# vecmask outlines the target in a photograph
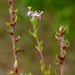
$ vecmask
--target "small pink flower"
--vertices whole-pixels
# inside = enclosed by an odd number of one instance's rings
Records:
[[[31,16],[32,14],[31,7],[28,7],[29,11],[28,10],[27,16]]]
[[[41,15],[43,12],[42,10],[40,13],[35,11],[35,12],[32,16],[32,17],[37,19],[40,20],[41,20]]]
[[[31,16],[32,18],[36,18],[37,20],[41,20],[41,15],[43,12],[44,11],[39,12],[35,11],[36,12],[31,11],[31,7],[28,7],[29,11],[28,10],[27,16]]]

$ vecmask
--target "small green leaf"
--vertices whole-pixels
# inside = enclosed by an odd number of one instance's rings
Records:
[[[60,58],[59,60],[58,55],[56,55],[56,60],[58,60],[59,62]]]
[[[10,26],[10,23],[6,22],[4,23],[8,26]]]
[[[20,48],[16,48],[16,51],[20,50],[18,49]]]
[[[34,36],[33,35],[33,32],[31,32],[30,28],[29,31],[30,35]]]
[[[66,52],[67,51],[63,50],[64,56],[66,56]]]
[[[44,72],[45,71],[44,66],[41,66],[41,71]]]
[[[67,38],[65,41],[64,39],[64,44],[67,48],[70,44],[70,43]]]
[[[54,61],[56,65],[60,64],[58,62]]]
[[[35,45],[35,47],[39,52],[39,49],[37,45]]]
[[[56,72],[58,71],[55,71],[55,75],[60,75]]]
[[[66,25],[65,27],[68,34],[69,32],[69,27]]]
[[[18,16],[15,16],[14,24],[15,23],[18,21]]]
[[[17,9],[13,11],[15,12],[14,16],[16,16],[18,11],[18,7]]]
[[[49,64],[48,69],[50,72],[51,68],[51,65]]]
[[[56,34],[55,37],[56,39],[60,39],[59,38]]]
[[[7,74],[13,75],[14,73],[14,71],[9,71]]]
[[[39,42],[40,46],[43,46],[43,40],[42,40]]]
[[[41,59],[40,62],[41,66],[43,63],[43,61]]]

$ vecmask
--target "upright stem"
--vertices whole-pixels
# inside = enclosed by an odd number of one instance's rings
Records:
[[[44,64],[45,65],[46,65],[45,62],[44,57],[40,48],[38,36],[36,39],[36,42],[38,46],[40,55],[42,60]],[[33,27],[35,33],[36,29],[33,25]]]
[[[11,37],[12,39],[13,51],[14,56],[14,60],[16,63],[17,64],[16,60],[17,62],[17,60],[16,47],[15,40],[14,31],[14,27],[10,27],[13,29],[11,29],[13,34]],[[10,5],[10,9],[9,10],[10,16],[11,24],[13,24],[13,0],[11,0],[12,4]],[[15,75],[19,75],[18,71],[18,67],[15,68],[14,66],[14,71]],[[15,64],[15,63],[14,62],[14,64]]]
[[[61,38],[62,39],[61,44],[61,57],[65,56],[63,54],[62,45],[63,47],[64,37],[63,35]],[[64,62],[61,66],[61,75],[64,75]]]

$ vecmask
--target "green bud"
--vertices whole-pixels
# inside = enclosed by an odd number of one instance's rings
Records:
[[[35,18],[31,18],[30,21],[36,29],[37,25],[38,27],[38,20]]]
[[[60,32],[64,32],[66,30],[65,26],[60,26],[59,31]]]

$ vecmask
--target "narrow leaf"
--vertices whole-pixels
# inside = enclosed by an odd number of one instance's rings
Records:
[[[56,72],[58,71],[55,71],[55,75],[60,75]]]
[[[31,32],[30,28],[29,31],[30,35],[34,36],[33,35],[33,32]]]
[[[41,66],[43,63],[43,61],[41,59],[40,62]]]
[[[51,65],[49,64],[48,69],[50,72],[51,68]]]
[[[10,26],[10,23],[6,22],[4,23],[8,26]]]
[[[7,74],[13,75],[14,73],[14,71],[9,71]]]
[[[39,52],[39,49],[37,45],[35,45],[35,47]]]
[[[41,47],[42,45],[43,47],[43,40],[42,40],[39,42]]]

